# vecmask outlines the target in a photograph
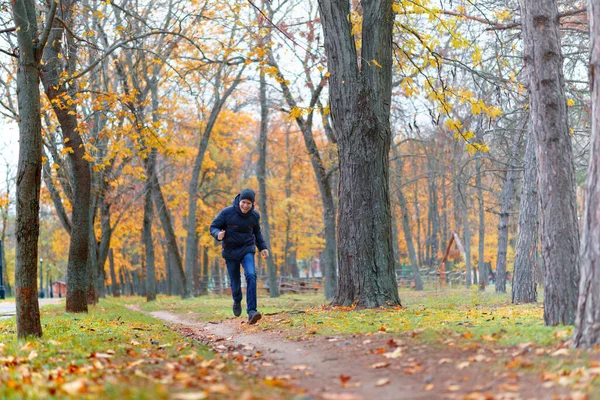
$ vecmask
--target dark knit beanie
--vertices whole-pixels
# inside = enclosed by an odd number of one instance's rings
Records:
[[[252,202],[253,204],[255,201],[255,193],[252,189],[246,188],[247,189],[243,189],[240,194],[240,201],[243,200],[248,200]]]

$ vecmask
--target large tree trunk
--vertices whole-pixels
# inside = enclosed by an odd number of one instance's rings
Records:
[[[599,2],[589,1],[588,6],[588,13],[590,21],[591,48],[590,67],[590,75],[592,95],[592,141],[585,188],[585,205],[582,229],[582,242],[580,258],[581,276],[577,313],[575,322],[576,327],[573,339],[574,347],[593,347],[600,344],[600,234],[598,228],[600,224],[600,86],[600,6]]]
[[[512,286],[512,303],[532,303],[537,301],[536,280],[535,275],[538,262],[538,229],[539,225],[537,183],[535,144],[535,139],[530,125],[524,158],[524,165],[523,186],[519,209],[518,234]]]
[[[501,207],[499,219],[498,232],[498,244],[496,264],[497,277],[495,289],[497,293],[506,293],[506,260],[508,244],[509,224],[510,213],[513,200],[514,184],[516,164],[515,161],[518,151],[520,139],[520,135],[515,137],[513,143],[505,177],[505,182],[502,193]]]
[[[63,52],[63,41],[65,34],[64,24],[71,24],[73,5],[70,0],[62,3],[59,15],[62,21],[54,23],[49,39],[49,45],[45,47],[44,56],[45,63],[41,76],[42,81],[47,97],[52,103],[53,109],[58,119],[66,146],[71,149],[68,153],[68,157],[71,170],[73,193],[70,242],[67,271],[67,289],[66,312],[88,312],[86,296],[90,281],[90,233],[91,217],[90,213],[91,197],[91,176],[90,165],[84,158],[86,150],[81,136],[76,115],[75,104],[69,101],[75,93],[76,85],[72,84],[68,89],[61,81],[61,74],[64,67],[61,60],[67,59],[70,64],[66,66],[69,70],[74,69],[74,63],[76,58],[75,47],[72,43],[72,38],[66,40],[67,52]],[[66,36],[71,37],[68,32]]]
[[[40,66],[40,54],[45,41],[38,43],[37,18],[34,0],[16,0],[11,2],[13,17],[17,29],[16,33],[19,46],[19,55],[17,77],[17,92],[19,116],[19,136],[20,140],[16,192],[16,229],[15,234],[17,243],[15,276],[17,331],[18,337],[23,338],[29,336],[42,336],[42,331],[38,301],[37,277],[39,223],[39,203],[41,182],[42,150],[41,120],[39,82]]]
[[[542,236],[542,253],[544,265],[544,320],[546,325],[573,324],[577,306],[579,275],[578,261],[579,239],[575,193],[574,168],[571,139],[568,127],[567,105],[564,90],[563,61],[559,31],[558,9],[554,0],[521,0],[522,7],[522,27],[524,35],[524,60],[529,82],[528,87],[533,131],[536,138],[541,230]]]
[[[268,126],[268,111],[265,74],[264,69],[260,70],[260,104],[261,116],[260,131],[258,145],[258,152],[259,158],[257,166],[257,176],[259,187],[259,206],[262,216],[262,231],[267,247],[271,249],[269,218],[267,206],[266,167],[266,154]],[[270,297],[279,297],[279,287],[277,279],[277,268],[274,264],[273,259],[273,254],[266,260],[267,265]]]
[[[340,170],[338,225],[338,246],[339,278],[338,291],[333,301],[334,305],[355,305],[362,307],[396,306],[400,304],[394,266],[389,191],[389,153],[391,141],[390,118],[392,57],[392,30],[395,17],[391,0],[376,0],[363,3],[362,57],[358,56],[348,17],[350,10],[349,1],[318,0],[325,37],[325,47],[330,75],[330,105],[337,139]]]

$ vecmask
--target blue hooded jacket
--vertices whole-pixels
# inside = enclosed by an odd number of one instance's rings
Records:
[[[216,239],[219,232],[224,229],[226,231],[222,244],[222,257],[228,260],[240,260],[248,253],[255,254],[255,245],[261,251],[268,248],[260,230],[260,215],[254,208],[254,202],[251,209],[248,213],[244,214],[239,207],[240,197],[239,193],[233,201],[233,205],[223,209],[210,225],[210,233]]]

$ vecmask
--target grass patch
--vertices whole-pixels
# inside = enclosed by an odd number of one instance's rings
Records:
[[[42,322],[44,337],[40,339],[17,340],[15,319],[0,321],[0,399],[62,399],[70,398],[167,399],[180,392],[194,392],[199,397],[222,399],[241,396],[245,392],[252,393],[253,398],[268,399],[272,398],[283,399],[292,397],[281,390],[243,376],[243,371],[237,370],[238,366],[211,352],[207,347],[181,336],[153,318],[128,310],[117,299],[108,299],[91,308],[89,314],[68,314],[64,312],[64,305],[49,305],[42,308]]]
[[[490,292],[480,292],[474,289],[447,289],[436,291],[400,291],[403,308],[389,309],[349,310],[345,308],[328,307],[322,294],[288,294],[278,298],[258,297],[259,308],[263,314],[279,313],[278,317],[266,318],[259,326],[263,329],[288,329],[291,337],[306,334],[333,335],[342,334],[362,334],[383,331],[398,334],[417,334],[426,342],[436,342],[450,338],[471,341],[494,342],[501,345],[515,345],[519,343],[532,342],[540,346],[557,344],[567,339],[572,334],[572,327],[548,327],[543,324],[543,304],[511,305],[509,295]],[[155,302],[147,303],[141,298],[125,297],[124,302],[140,305],[144,311],[166,310],[178,313],[193,313],[194,318],[201,321],[213,321],[233,317],[231,311],[231,297],[227,295],[212,295],[184,300],[178,297],[160,296]]]
[[[156,301],[150,302],[146,302],[142,297],[126,297],[123,301],[128,304],[138,304],[143,310],[148,312],[162,310],[166,310],[172,312],[185,314],[190,313],[194,313],[194,318],[200,321],[212,321],[233,318],[232,309],[232,299],[230,295],[212,295],[198,297],[184,300],[179,297],[159,295]],[[307,295],[291,294],[287,294],[278,298],[262,297],[258,297],[258,309],[264,314],[270,314],[284,312],[293,312],[307,309],[325,304],[326,302],[322,294],[311,294]],[[243,312],[243,317],[245,314],[245,303],[242,302]]]

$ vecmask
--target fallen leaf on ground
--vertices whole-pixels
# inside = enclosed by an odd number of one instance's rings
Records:
[[[325,393],[321,396],[326,400],[364,400],[362,396],[360,396],[348,393]]]
[[[351,378],[350,376],[340,375],[339,378],[341,382],[341,383],[345,383],[349,381]]]
[[[398,347],[392,352],[388,352],[383,354],[383,356],[389,359],[395,359],[403,356],[402,351],[400,347]]]
[[[443,358],[438,361],[438,365],[441,365],[447,363],[451,363],[452,361],[451,359],[447,358]]]
[[[376,382],[376,386],[379,387],[384,386],[390,383],[390,379],[388,378],[381,378]]]
[[[202,400],[207,398],[208,396],[206,393],[202,392],[192,392],[188,393],[178,393],[173,395],[172,399],[175,400]]]
[[[434,389],[435,385],[432,383],[430,383],[426,385],[424,389],[426,391],[430,391]]]
[[[295,365],[291,367],[293,370],[302,371],[307,369],[308,367],[305,365]],[[263,364],[264,366],[264,363]]]
[[[370,368],[378,369],[387,367],[391,364],[388,362],[379,362],[371,365]]]
[[[38,356],[38,353],[34,350],[32,350],[28,356],[27,359],[30,361],[34,359]]]
[[[565,348],[563,348],[556,351],[551,354],[552,357],[555,357],[563,355],[569,355],[569,350]]]
[[[470,366],[470,362],[466,361],[457,364],[456,368],[460,370],[461,370]]]
[[[72,396],[76,395],[80,393],[83,393],[85,388],[85,383],[82,378],[74,381],[66,383],[61,386],[61,389],[68,394]]]
[[[460,390],[460,386],[458,385],[451,385],[447,387],[446,390],[451,392],[455,392]]]
[[[487,341],[491,341],[489,342],[496,341],[498,340],[491,335],[487,334],[486,335],[482,335],[482,340]]]

